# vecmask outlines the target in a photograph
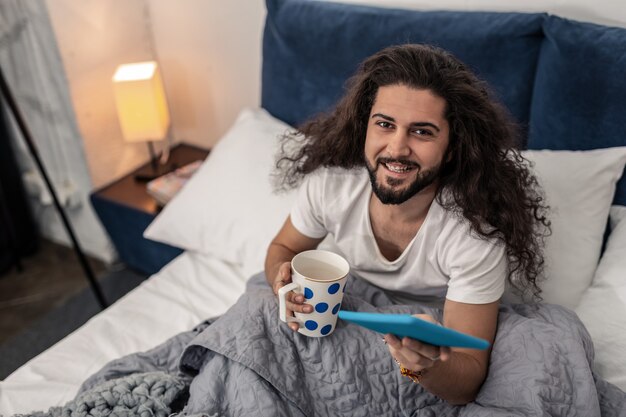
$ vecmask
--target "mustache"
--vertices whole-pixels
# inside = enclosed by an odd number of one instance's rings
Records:
[[[384,164],[394,163],[401,164],[411,167],[417,168],[421,168],[419,164],[413,161],[408,160],[404,159],[395,159],[391,158],[381,157],[376,160],[377,165]]]

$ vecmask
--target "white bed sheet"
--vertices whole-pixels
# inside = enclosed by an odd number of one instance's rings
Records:
[[[22,366],[0,383],[0,415],[9,415],[47,409],[52,406],[62,405],[73,399],[82,382],[108,362],[127,354],[152,348],[174,335],[192,328],[204,319],[224,313],[244,291],[246,279],[239,266],[227,263],[215,257],[185,252],[139,286],[103,312],[94,317],[74,332]]]

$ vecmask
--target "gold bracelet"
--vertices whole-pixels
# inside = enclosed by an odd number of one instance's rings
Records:
[[[421,379],[424,374],[422,371],[419,371],[415,372],[406,368],[400,364],[400,363],[395,357],[394,360],[400,368],[401,375],[409,378],[415,383],[419,384],[421,383]]]
[[[423,375],[422,371],[419,371],[415,372],[408,369],[400,365],[400,371],[402,376],[405,376],[411,379],[412,381],[413,382],[418,384],[421,383],[421,379]]]

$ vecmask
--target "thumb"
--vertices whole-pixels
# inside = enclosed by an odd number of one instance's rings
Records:
[[[279,273],[281,279],[286,283],[290,281],[291,274],[290,273],[291,266],[290,262],[285,262],[280,266]]]

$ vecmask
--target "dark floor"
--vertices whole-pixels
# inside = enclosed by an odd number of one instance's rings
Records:
[[[36,253],[22,259],[23,270],[20,272],[13,268],[0,276],[0,344],[14,336],[54,309],[60,306],[69,299],[87,287],[88,283],[78,260],[72,249],[42,239],[40,247]],[[101,277],[107,269],[103,263],[93,259],[88,259],[96,276]]]
[[[0,275],[0,381],[16,369],[78,328],[102,310],[89,286],[75,253],[70,249],[44,240],[36,254],[23,259],[23,271],[13,270]],[[89,259],[106,301],[111,304],[145,280],[146,276],[131,270],[120,264],[106,266],[100,262],[93,259]]]

